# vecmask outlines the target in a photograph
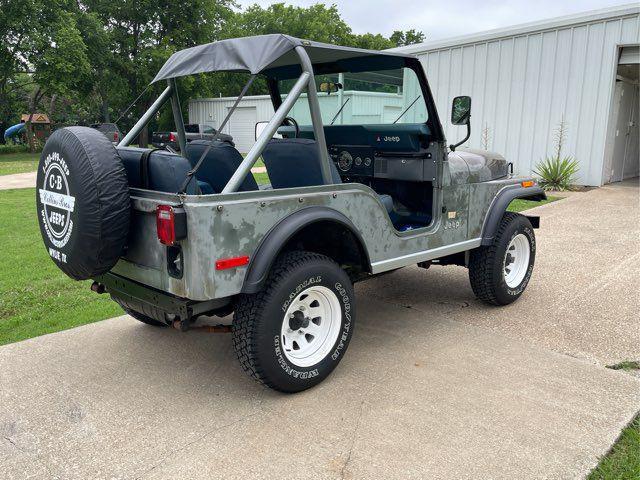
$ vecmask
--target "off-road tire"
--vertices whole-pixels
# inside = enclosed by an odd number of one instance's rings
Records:
[[[120,301],[116,299],[114,299],[126,313],[133,318],[145,324],[156,327],[166,327],[169,325],[165,322],[163,322],[156,319],[149,315],[160,316],[160,311],[152,311],[150,306],[150,311],[142,313],[131,309]],[[143,314],[148,313],[148,315]]]
[[[288,393],[298,392],[312,387],[324,380],[333,370],[344,356],[353,332],[355,317],[355,299],[352,284],[348,276],[331,258],[315,253],[296,251],[287,253],[279,257],[272,268],[263,290],[257,293],[241,295],[236,305],[232,330],[234,348],[241,365],[247,374],[260,383],[275,390]],[[281,330],[287,309],[299,294],[312,286],[326,287],[337,296],[341,311],[340,330],[336,341],[321,361],[309,367],[301,367],[291,363],[283,351],[284,347],[281,336]]]
[[[502,218],[491,245],[477,248],[470,252],[469,267],[469,277],[472,289],[476,297],[486,303],[493,305],[507,305],[518,299],[525,289],[529,282],[535,261],[536,243],[533,228],[529,220],[525,216],[507,211]],[[520,233],[525,234],[529,242],[530,250],[529,262],[525,276],[517,286],[510,288],[506,283],[504,277],[504,261],[507,248],[511,240]]]

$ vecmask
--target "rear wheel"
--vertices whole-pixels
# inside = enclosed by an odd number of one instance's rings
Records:
[[[469,277],[474,294],[481,300],[492,305],[507,305],[518,299],[528,284],[533,270],[536,248],[536,243],[532,225],[526,217],[515,213],[507,212],[503,217],[491,245],[482,247],[471,251],[469,263]]]
[[[243,295],[236,306],[233,325],[233,337],[234,347],[243,369],[257,381],[271,388],[285,392],[298,392],[316,385],[329,375],[344,355],[352,335],[355,317],[353,289],[349,277],[334,261],[323,255],[305,252],[291,252],[280,257],[274,266],[267,281],[265,290],[255,294]]]

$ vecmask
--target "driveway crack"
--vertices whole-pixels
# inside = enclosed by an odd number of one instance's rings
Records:
[[[364,405],[365,401],[362,400],[358,416],[356,420],[355,426],[352,432],[350,442],[349,450],[345,461],[341,469],[340,474],[340,479],[344,480],[345,476],[346,470],[351,460],[352,455],[355,444],[356,439],[364,409]]]
[[[178,455],[189,448],[196,443],[200,442],[210,435],[221,431],[229,427],[242,423],[247,420],[262,413],[263,411],[259,410],[255,412],[241,417],[233,421],[209,430],[205,432],[196,438],[176,449],[166,453],[160,461],[145,471],[141,475],[134,477],[138,480],[148,476],[151,472],[162,465],[168,460]]]

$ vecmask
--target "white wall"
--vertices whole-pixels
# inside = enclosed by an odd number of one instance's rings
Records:
[[[640,6],[620,7],[518,27],[400,49],[418,55],[424,67],[449,143],[464,137],[465,127],[452,126],[449,121],[452,98],[458,95],[470,95],[472,99],[472,135],[467,146],[481,148],[481,130],[488,126],[490,133],[489,149],[499,152],[513,163],[518,173],[529,173],[535,164],[553,151],[553,131],[563,117],[568,127],[568,138],[563,154],[572,155],[581,163],[579,183],[587,185],[601,185],[603,178],[603,163],[606,135],[612,96],[619,44],[640,44]]]

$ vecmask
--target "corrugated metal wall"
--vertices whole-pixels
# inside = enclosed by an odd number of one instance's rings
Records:
[[[467,146],[483,148],[483,129],[488,130],[488,148],[504,155],[514,163],[516,172],[527,173],[542,159],[553,152],[554,130],[563,118],[569,131],[563,154],[574,156],[581,164],[579,183],[587,185],[601,185],[605,144],[619,45],[640,43],[640,16],[635,13],[555,27],[541,27],[535,31],[482,41],[469,40],[458,45],[430,48],[427,44],[424,52],[415,51],[423,63],[449,143],[464,137],[465,127],[452,126],[449,121],[452,98],[458,95],[470,95],[472,99],[472,135]]]

